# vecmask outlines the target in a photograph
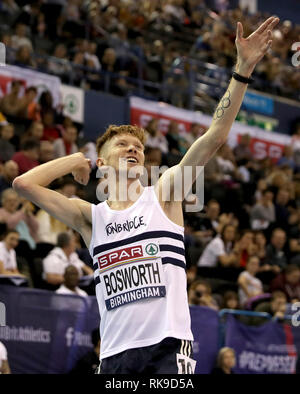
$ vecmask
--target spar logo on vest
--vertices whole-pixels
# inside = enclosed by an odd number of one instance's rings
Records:
[[[158,243],[146,241],[133,246],[117,249],[97,257],[100,273],[100,281],[103,292],[107,310],[111,310],[136,301],[156,298],[165,297],[166,291],[164,274],[161,259],[159,253],[160,251]]]
[[[107,237],[108,236],[113,235],[120,232],[125,231],[129,232],[134,229],[137,229],[142,226],[147,226],[144,222],[144,218],[143,216],[137,217],[139,216],[135,216],[133,220],[126,220],[125,222],[121,223],[111,223],[107,224],[105,228]]]

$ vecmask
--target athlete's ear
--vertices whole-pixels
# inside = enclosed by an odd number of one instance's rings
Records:
[[[99,168],[105,165],[105,159],[100,157],[96,160],[96,164],[98,168]]]

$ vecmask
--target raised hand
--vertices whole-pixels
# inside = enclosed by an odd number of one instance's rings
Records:
[[[81,184],[86,186],[89,180],[91,169],[91,161],[92,160],[83,158],[83,159],[82,163],[75,168],[76,169],[72,171],[72,174],[75,180],[76,181]]]
[[[239,72],[245,76],[250,76],[256,65],[260,61],[271,46],[272,44],[272,31],[279,21],[279,18],[275,17],[270,17],[255,31],[251,35],[246,38],[243,38],[243,26],[239,21],[237,24],[236,40],[235,41],[237,49],[237,72]]]

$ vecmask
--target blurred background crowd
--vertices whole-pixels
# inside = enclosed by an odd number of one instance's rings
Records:
[[[215,1],[211,9],[204,0],[149,0],[143,1],[125,0],[54,0],[48,1],[2,0],[0,7],[2,25],[0,31],[2,31],[1,40],[7,47],[7,63],[40,70],[60,76],[62,80],[86,88],[101,90],[107,88],[107,73],[111,76],[109,91],[118,95],[124,95],[136,87],[134,79],[138,78],[152,83],[146,88],[150,91],[156,90],[155,83],[164,83],[171,91],[162,98],[180,106],[187,106],[187,100],[184,94],[176,95],[176,89],[185,90],[193,73],[198,74],[203,72],[199,65],[203,62],[207,62],[218,67],[205,72],[207,78],[214,78],[227,81],[236,58],[235,43],[235,31],[237,21],[242,21],[246,37],[268,16],[260,12],[250,14],[244,9],[228,9],[228,1]],[[292,44],[299,41],[300,27],[287,20],[282,20],[274,32],[272,49],[258,65],[254,73],[256,89],[288,97],[299,98],[300,82],[300,74],[295,71],[290,60],[293,54]],[[175,69],[175,74],[169,73]]]

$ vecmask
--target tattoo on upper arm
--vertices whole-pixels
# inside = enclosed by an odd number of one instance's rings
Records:
[[[224,110],[230,106],[231,104],[231,95],[229,90],[228,90],[223,97],[216,110],[213,117],[214,120],[219,119],[224,115]]]

